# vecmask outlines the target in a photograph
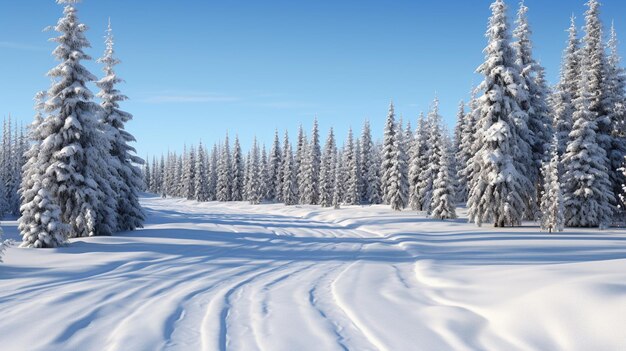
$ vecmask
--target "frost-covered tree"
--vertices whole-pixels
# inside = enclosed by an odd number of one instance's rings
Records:
[[[209,201],[210,194],[209,193],[208,165],[207,153],[205,148],[202,142],[200,142],[197,153],[196,162],[194,169],[195,174],[194,175],[194,191],[195,189],[194,198],[196,201],[203,202]]]
[[[542,170],[544,183],[542,192],[540,209],[542,214],[541,219],[541,228],[550,232],[555,231],[563,231],[564,219],[563,197],[561,189],[559,165],[560,161],[560,157],[558,153],[559,137],[555,133],[550,151],[551,157],[549,162],[544,162]]]
[[[285,205],[296,205],[298,201],[297,194],[297,183],[295,169],[295,161],[291,145],[289,141],[288,133],[286,130],[283,143],[283,160],[282,171],[283,179],[282,183],[283,189],[281,198]]]
[[[424,206],[424,202],[421,197],[419,183],[423,173],[428,165],[428,156],[429,148],[428,144],[429,130],[427,122],[422,113],[418,118],[418,122],[411,153],[411,158],[409,162],[409,172],[408,176],[409,182],[409,204],[412,210],[419,211],[425,210]]]
[[[516,62],[519,67],[522,80],[521,88],[525,90],[528,99],[520,99],[520,105],[528,116],[527,121],[528,133],[519,134],[529,142],[531,154],[531,163],[526,159],[519,163],[523,165],[528,165],[528,169],[525,173],[533,185],[539,190],[541,183],[539,179],[541,167],[550,145],[552,134],[552,124],[551,113],[547,105],[548,91],[544,78],[543,69],[534,58],[532,51],[531,31],[527,16],[528,8],[522,1],[519,10],[515,29],[513,33],[515,41],[513,45],[516,55]],[[527,215],[533,219],[536,211],[536,190],[528,200],[529,211]]]
[[[231,170],[232,174],[231,183],[231,201],[242,201],[244,193],[244,162],[238,136],[236,136],[232,155],[232,161]]]
[[[196,183],[195,179],[197,158],[194,146],[192,145],[190,148],[188,153],[184,156],[183,163],[183,172],[182,181],[183,191],[182,196],[190,200],[194,200],[196,191],[195,187]]]
[[[406,160],[401,146],[402,140],[401,136],[399,135],[402,131],[395,122],[394,106],[390,103],[389,111],[384,131],[384,140],[383,144],[381,168],[382,174],[382,184],[383,198],[385,203],[390,205],[395,210],[400,210],[407,206],[407,199],[406,194],[409,192],[404,188],[409,183],[404,172],[407,164],[403,164]]]
[[[609,53],[607,61],[607,70],[606,74],[608,101],[608,108],[612,126],[611,134],[612,140],[612,144],[611,149],[607,156],[609,160],[610,174],[612,182],[612,190],[618,201],[619,208],[625,208],[626,203],[617,195],[621,193],[622,189],[621,185],[626,184],[626,178],[620,170],[624,165],[624,156],[626,156],[626,71],[621,65],[621,59],[618,49],[618,40],[614,25],[612,24],[610,32],[610,37],[607,45]]]
[[[419,174],[416,187],[418,188],[418,199],[422,204],[416,209],[430,213],[432,200],[433,186],[434,181],[440,169],[440,161],[443,153],[442,144],[443,133],[442,128],[442,117],[439,113],[439,100],[435,97],[431,110],[428,115],[428,119],[427,123],[428,129],[428,136],[426,142],[428,147],[424,156],[426,159],[423,164],[423,168]]]
[[[214,144],[212,150],[210,154],[209,162],[208,183],[209,197],[209,201],[213,201],[217,200],[217,192],[218,176],[219,154],[218,148],[217,144]]]
[[[259,204],[262,199],[262,189],[261,182],[262,180],[261,173],[260,154],[258,144],[255,137],[250,155],[249,168],[247,178],[246,197],[248,201],[252,204]]]
[[[260,182],[259,186],[260,196],[260,201],[263,201],[267,192],[268,177],[269,171],[269,166],[266,148],[263,144],[260,159]]]
[[[485,77],[479,88],[483,93],[478,102],[477,139],[477,152],[473,160],[476,171],[468,199],[469,219],[478,225],[493,221],[496,227],[520,225],[526,209],[528,193],[534,187],[520,165],[528,147],[524,139],[520,137],[519,131],[526,128],[527,115],[518,103],[525,98],[524,91],[518,88],[523,84],[515,60],[514,53],[511,47],[505,5],[502,0],[496,0],[491,6],[492,13],[487,32],[488,44],[485,50],[485,62],[476,70]]]
[[[217,180],[216,197],[218,201],[222,202],[231,201],[232,199],[232,183],[233,179],[229,139],[227,134],[225,140],[222,146],[219,158],[217,170]]]
[[[563,155],[566,150],[567,144],[572,127],[572,115],[574,111],[574,101],[577,97],[580,69],[580,45],[574,15],[571,18],[571,24],[568,31],[569,34],[566,48],[563,54],[560,75],[560,80],[556,87],[556,91],[553,97],[553,104],[554,116],[553,127],[558,139],[558,151],[559,155]]]
[[[152,192],[153,183],[152,180],[152,169],[150,166],[150,162],[148,158],[147,156],[144,164],[143,171],[144,186],[143,190],[148,192]]]
[[[342,199],[342,195],[343,187],[342,189],[343,174],[344,174],[342,165],[339,157],[341,153],[337,152],[332,156],[333,160],[332,161],[334,165],[333,170],[333,175],[334,179],[333,182],[333,186],[332,205],[334,209],[339,209],[341,205]]]
[[[279,201],[282,193],[282,153],[277,129],[275,132],[274,139],[270,153],[268,163],[268,178],[266,190],[267,190],[266,199],[270,201]]]
[[[306,155],[308,147],[308,143],[306,135],[301,124],[299,127],[297,140],[296,151],[294,159],[294,170],[296,178],[296,195],[298,198],[298,202],[304,200],[300,193],[300,188],[304,181],[305,174],[304,173],[304,164],[306,161]]]
[[[66,243],[69,227],[61,221],[61,208],[52,195],[59,190],[56,183],[44,178],[46,171],[46,164],[40,162],[39,154],[45,150],[42,145],[48,134],[44,117],[45,103],[47,96],[45,92],[41,92],[36,95],[35,108],[37,112],[33,121],[29,128],[29,137],[32,145],[25,155],[27,161],[23,168],[23,174],[20,193],[22,199],[21,214],[18,223],[18,228],[23,237],[22,247],[34,247],[38,248],[62,246]],[[43,180],[48,181],[43,184]]]
[[[433,183],[433,187],[432,198],[430,206],[430,214],[432,218],[439,219],[452,219],[457,218],[455,206],[455,196],[454,183],[453,179],[455,172],[452,167],[451,160],[452,153],[451,148],[451,143],[447,137],[441,137],[438,142],[441,146],[437,147],[442,150],[439,156],[439,168]]]
[[[333,129],[331,128],[329,131],[326,141],[321,161],[320,174],[320,197],[319,202],[322,207],[329,207],[333,205],[333,201],[335,174],[335,156],[337,152]]]
[[[304,204],[316,205],[320,203],[321,163],[321,153],[319,137],[319,132],[317,119],[315,118],[311,135],[311,140],[307,149],[305,161],[303,164],[302,169],[303,178],[300,184],[300,202]]]
[[[363,203],[374,204],[378,204],[382,202],[382,197],[380,193],[380,161],[378,155],[378,151],[372,139],[370,123],[366,120],[363,125],[361,137],[361,152],[360,171],[363,184],[361,196],[361,200]]]
[[[116,75],[115,68],[121,61],[115,57],[114,40],[110,20],[105,39],[106,48],[103,57],[97,61],[103,65],[105,76],[96,83],[100,90],[97,95],[101,100],[102,113],[100,118],[102,124],[108,127],[106,131],[110,134],[111,142],[110,155],[117,161],[109,166],[114,167],[112,171],[118,181],[111,186],[116,193],[117,230],[122,231],[132,230],[143,227],[145,216],[138,199],[140,191],[142,187],[140,165],[144,163],[142,159],[136,156],[136,150],[129,144],[137,140],[125,129],[125,125],[133,118],[131,114],[120,109],[119,102],[129,99],[116,88],[116,85],[124,81]]]
[[[465,134],[468,129],[467,123],[470,122],[465,111],[465,101],[460,101],[457,114],[457,122],[455,127],[454,142],[454,146],[452,152],[454,152],[454,158],[450,160],[455,163],[455,166],[466,165],[469,157],[471,157],[465,152],[464,147],[465,149],[464,140]],[[467,200],[468,186],[467,178],[458,171],[456,175],[457,183],[455,191],[457,196],[456,200],[460,202],[464,202]],[[460,167],[454,167],[457,169]]]
[[[359,190],[358,186],[359,170],[352,129],[349,128],[348,136],[345,143],[343,160],[346,172],[346,177],[343,181],[345,182],[345,191],[343,195],[343,202],[347,205],[355,205],[359,204],[360,200]]]
[[[591,102],[591,97],[589,81],[592,72],[582,70],[581,75],[578,96],[575,102],[575,111],[573,117],[574,124],[569,136],[569,142],[563,158],[563,163],[565,172],[563,177],[564,215],[566,225],[573,227],[598,227],[603,228],[610,224],[613,210],[610,204],[613,199],[608,171],[608,161],[605,150],[598,144],[596,129],[597,115],[590,110]]]

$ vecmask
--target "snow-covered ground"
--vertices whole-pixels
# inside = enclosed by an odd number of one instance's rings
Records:
[[[469,225],[463,220],[440,222],[409,212],[396,213],[383,206],[324,209],[315,206],[249,205],[242,203],[205,203],[148,197],[141,200],[149,215],[146,229],[113,237],[73,239],[71,246],[58,249],[9,249],[0,268],[0,349],[5,350],[441,350],[626,350],[626,231],[568,230],[563,233],[547,235],[531,224],[522,228],[498,229]],[[4,222],[6,237],[18,239],[14,222]]]

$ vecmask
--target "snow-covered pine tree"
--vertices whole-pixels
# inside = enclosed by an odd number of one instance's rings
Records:
[[[618,40],[614,25],[613,23],[611,27],[609,40],[607,44],[609,55],[607,61],[607,71],[606,73],[609,115],[611,120],[612,128],[611,132],[612,142],[611,151],[607,155],[612,176],[612,189],[617,201],[618,206],[622,209],[626,208],[626,204],[619,195],[622,191],[622,185],[626,183],[626,179],[620,169],[624,167],[624,158],[626,155],[626,71],[621,65],[621,59],[618,49]]]
[[[533,57],[532,50],[531,31],[527,16],[528,7],[521,2],[513,35],[516,40],[512,45],[516,54],[516,62],[519,67],[522,80],[522,87],[526,92],[527,99],[520,99],[520,105],[527,115],[527,122],[528,132],[521,130],[519,136],[527,141],[530,146],[531,164],[528,163],[528,158],[524,157],[517,164],[528,169],[525,173],[535,189],[528,192],[530,196],[526,199],[528,209],[526,215],[527,219],[535,219],[538,214],[538,193],[541,187],[540,174],[542,164],[545,160],[553,132],[551,114],[547,104],[548,88],[544,79],[543,69]]]
[[[217,176],[217,181],[216,196],[218,201],[222,202],[231,201],[232,191],[232,180],[233,182],[230,148],[228,134],[227,134],[223,145],[221,151],[218,163]]]
[[[3,122],[2,147],[0,151],[0,219],[7,213],[10,212],[10,205],[12,196],[11,191],[13,187],[13,181],[11,171],[12,148],[11,135],[11,118],[10,115],[7,121],[6,117]]]
[[[143,190],[147,192],[152,192],[153,183],[152,178],[152,169],[150,166],[150,162],[148,158],[148,156],[146,156],[146,162],[145,162],[143,170],[144,188]]]
[[[304,178],[305,176],[304,171],[306,159],[306,155],[308,147],[308,143],[307,138],[301,124],[299,127],[297,140],[296,151],[294,159],[294,170],[296,178],[296,195],[300,204],[304,199],[300,193],[300,189],[304,182]]]
[[[605,151],[607,159],[613,154],[613,146],[611,112],[609,84],[607,77],[608,66],[607,57],[603,40],[603,30],[600,15],[600,4],[598,0],[589,0],[587,3],[588,9],[585,13],[585,21],[583,43],[581,51],[581,76],[584,70],[588,80],[586,89],[589,94],[589,111],[595,115],[596,131],[596,141]],[[609,167],[608,171],[611,189],[620,189],[623,183],[621,171]],[[610,203],[614,211],[618,200],[613,196]],[[576,104],[577,109],[581,104]],[[584,110],[579,112],[585,114]],[[581,89],[579,85],[579,95]]]
[[[419,174],[417,185],[418,191],[418,198],[421,203],[421,210],[430,213],[432,200],[433,187],[433,183],[439,171],[440,167],[439,163],[442,157],[443,150],[442,145],[443,132],[442,131],[442,117],[439,112],[439,101],[436,97],[428,115],[427,127],[428,125],[428,136],[426,142],[428,146],[425,156],[427,160],[423,163],[424,167]]]
[[[40,162],[39,154],[47,151],[42,145],[48,133],[46,124],[50,122],[44,118],[45,102],[47,98],[46,92],[38,92],[35,97],[35,108],[37,112],[33,121],[29,128],[30,149],[25,153],[26,163],[23,168],[23,174],[20,193],[22,199],[21,216],[18,221],[18,228],[22,236],[23,241],[21,247],[47,248],[61,246],[66,243],[69,227],[61,221],[61,209],[59,205],[54,199],[53,194],[57,192],[58,185],[55,183],[43,184],[43,176],[46,171],[46,164]]]
[[[370,124],[368,120],[366,120],[363,126],[360,141],[361,149],[360,170],[360,174],[363,184],[361,194],[361,202],[369,204],[377,204],[382,201],[380,193],[380,176],[379,172],[380,162],[377,156],[377,150],[372,138]]]
[[[541,219],[541,228],[550,232],[555,231],[563,231],[564,219],[563,197],[561,189],[559,165],[560,163],[560,157],[558,153],[559,137],[555,133],[553,140],[550,153],[551,157],[549,162],[544,162],[542,170],[544,183],[542,192],[540,209],[542,214]]]
[[[395,116],[393,104],[391,103],[384,132],[384,141],[381,168],[383,173],[382,182],[383,195],[385,203],[390,205],[392,209],[399,211],[406,207],[408,200],[407,196],[408,192],[408,182],[406,170],[406,158],[402,144],[403,140],[401,127],[395,123]]]
[[[160,187],[160,191],[162,198],[168,197],[167,196],[167,192],[168,190],[170,173],[168,164],[169,162],[169,153],[168,155],[168,159],[167,163],[165,157],[162,153],[161,158],[159,164],[159,171]]]
[[[580,45],[574,16],[572,16],[570,26],[568,32],[569,34],[566,48],[563,54],[560,75],[560,80],[556,87],[556,91],[552,99],[554,115],[553,127],[559,141],[558,149],[559,155],[563,155],[566,150],[567,144],[572,127],[572,115],[574,111],[574,101],[577,97],[580,69]]]
[[[137,140],[125,128],[125,124],[132,119],[132,115],[127,112],[120,110],[119,102],[129,99],[116,89],[116,85],[124,81],[115,74],[115,66],[121,62],[115,57],[114,40],[110,19],[105,42],[106,46],[104,54],[97,62],[103,64],[104,77],[95,84],[101,89],[97,96],[102,100],[101,105],[103,112],[101,116],[101,123],[108,127],[107,131],[111,132],[111,144],[110,155],[117,161],[110,166],[116,166],[112,171],[117,177],[118,182],[111,187],[117,192],[116,196],[117,230],[121,231],[132,230],[142,227],[145,216],[139,202],[138,197],[142,187],[139,165],[144,164],[143,160],[135,155],[135,149],[129,144]]]
[[[355,205],[359,204],[360,199],[358,185],[358,165],[353,136],[352,128],[349,128],[348,136],[345,144],[344,151],[343,163],[346,169],[346,178],[342,181],[345,181],[345,191],[343,195],[343,202],[347,205]]]
[[[402,128],[402,121],[397,126],[398,128],[396,136],[397,136],[398,148],[398,162],[399,188],[400,196],[396,197],[395,204],[391,206],[397,210],[406,208],[408,205],[409,192],[408,169],[409,171],[408,162],[409,162],[408,153],[409,144],[405,138],[405,134]],[[410,131],[410,123],[408,128]]]
[[[610,204],[614,201],[608,171],[608,161],[605,150],[598,144],[596,130],[597,114],[590,110],[591,102],[591,95],[589,82],[592,72],[587,70],[581,70],[580,86],[575,104],[576,109],[573,115],[573,128],[569,136],[569,142],[562,161],[565,172],[563,177],[564,215],[566,225],[573,227],[598,227],[603,228],[609,225],[613,214],[613,208]]]
[[[297,185],[295,170],[295,161],[292,148],[289,139],[288,133],[286,130],[283,143],[283,162],[282,169],[283,181],[281,182],[283,189],[281,198],[285,205],[289,206],[292,205],[296,205],[298,201],[296,189]]]
[[[214,144],[210,155],[209,164],[208,184],[209,198],[208,196],[209,201],[216,201],[217,199],[218,170],[219,160],[219,156],[218,145]]]
[[[524,145],[524,139],[519,137],[519,130],[526,128],[527,115],[519,105],[519,101],[525,99],[525,92],[519,89],[522,83],[511,46],[506,13],[506,6],[502,0],[496,0],[491,6],[492,14],[487,32],[488,44],[485,50],[485,62],[476,70],[485,76],[479,88],[483,93],[478,102],[477,152],[473,160],[476,173],[472,182],[468,201],[469,219],[478,225],[493,221],[496,227],[520,225],[526,208],[529,190],[534,188],[520,165],[525,149],[529,149],[528,145]]]
[[[260,197],[259,202],[264,200],[267,193],[267,187],[269,176],[269,166],[266,148],[263,144],[260,159],[260,176],[259,191]]]
[[[195,174],[194,175],[194,188],[195,192],[193,197],[196,201],[203,202],[209,201],[209,192],[208,165],[207,152],[202,142],[200,142],[197,152],[196,163],[194,169]]]
[[[194,200],[196,191],[195,187],[196,183],[195,178],[196,170],[195,170],[197,159],[195,149],[193,145],[191,145],[189,151],[185,156],[183,163],[183,192],[182,196],[189,200]]]
[[[456,194],[455,194],[453,177],[455,172],[451,165],[452,147],[452,143],[447,136],[443,136],[437,141],[440,145],[436,147],[442,151],[438,154],[440,158],[438,162],[439,168],[433,183],[432,201],[429,207],[431,210],[430,217],[437,219],[452,219],[457,218],[456,211],[455,200]]]
[[[276,129],[272,146],[269,157],[268,164],[269,167],[268,172],[267,192],[265,197],[269,201],[279,201],[281,196],[282,190],[282,154],[278,132]]]
[[[342,164],[340,160],[340,152],[336,152],[332,157],[332,163],[334,164],[333,169],[333,184],[332,201],[332,205],[334,209],[340,209],[341,204],[342,200],[342,192],[343,190],[342,185],[343,177],[342,179],[344,173]]]
[[[250,153],[250,165],[248,174],[248,178],[246,192],[248,201],[252,204],[258,204],[262,201],[261,185],[261,181],[260,154],[258,144],[255,137],[253,144],[252,149]]]
[[[321,181],[320,177],[321,165],[321,151],[320,147],[318,123],[317,118],[314,121],[310,142],[307,149],[306,158],[302,171],[303,175],[303,179],[300,185],[300,202],[304,204],[317,205],[320,201],[320,185]]]
[[[327,137],[321,161],[320,174],[320,197],[319,202],[322,207],[329,207],[333,205],[333,201],[335,174],[335,156],[337,152],[335,141],[333,128],[331,126]]]
[[[458,166],[462,166],[466,165],[469,157],[472,157],[466,153],[464,149],[465,147],[464,142],[465,134],[468,129],[467,123],[470,122],[465,111],[465,103],[462,99],[459,103],[457,115],[457,122],[455,127],[453,151],[455,155],[455,160],[450,160],[455,162]],[[459,202],[467,202],[468,186],[467,179],[462,172],[456,172],[457,185],[455,191],[457,196],[455,200]],[[454,167],[460,170],[465,167]]]
[[[232,157],[232,163],[231,167],[232,175],[231,183],[232,188],[231,189],[232,193],[231,197],[231,201],[242,201],[244,193],[244,162],[238,136],[236,136],[235,139],[233,152]]]
[[[429,148],[428,143],[429,131],[428,124],[422,112],[418,118],[418,122],[414,140],[411,153],[411,158],[409,162],[409,172],[408,176],[409,182],[409,204],[412,210],[419,211],[425,210],[421,197],[419,183],[423,173],[427,167],[428,163],[428,156]]]

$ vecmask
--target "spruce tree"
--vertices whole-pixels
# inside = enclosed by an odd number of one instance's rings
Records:
[[[421,210],[430,213],[431,207],[434,181],[440,169],[440,161],[443,153],[441,141],[443,137],[442,127],[442,117],[439,113],[439,101],[437,97],[433,102],[433,105],[428,115],[428,121],[427,125],[429,129],[427,141],[428,148],[425,155],[424,167],[420,173],[418,178],[418,182],[416,186],[418,189],[418,201],[420,201]]]
[[[433,183],[432,201],[429,207],[431,210],[430,214],[432,218],[439,219],[452,219],[457,218],[455,206],[455,194],[453,178],[455,172],[451,167],[451,157],[452,153],[451,148],[451,142],[445,137],[441,137],[438,142],[440,144],[437,148],[442,150],[439,155],[439,166],[438,171]]]
[[[551,157],[549,162],[544,162],[542,170],[544,181],[540,207],[542,215],[541,220],[541,228],[550,232],[555,231],[563,231],[564,219],[563,197],[561,189],[559,168],[560,158],[558,153],[559,137],[555,134],[553,140],[550,153]]]
[[[260,154],[258,144],[255,137],[253,144],[252,149],[250,153],[250,157],[248,177],[247,185],[246,190],[246,196],[248,201],[252,204],[258,204],[262,201],[261,173]]]
[[[182,175],[183,191],[182,196],[189,200],[194,200],[196,191],[195,187],[196,183],[195,178],[196,171],[195,169],[197,160],[196,155],[195,149],[192,144],[190,148],[188,153],[184,156],[183,165],[183,177]]]
[[[232,155],[232,161],[231,170],[232,174],[231,183],[231,190],[232,192],[231,197],[231,201],[243,201],[244,189],[244,162],[238,136],[235,137],[234,147]]]
[[[345,192],[343,195],[343,202],[347,205],[356,205],[360,203],[360,198],[358,184],[359,170],[352,130],[350,127],[344,150],[344,155],[343,159],[346,169],[345,188]]]
[[[479,88],[483,93],[478,102],[478,120],[477,151],[472,162],[476,171],[468,199],[469,219],[478,225],[493,221],[496,227],[520,225],[526,208],[529,189],[534,188],[520,164],[523,160],[522,156],[529,147],[519,135],[519,131],[526,128],[527,115],[519,105],[519,101],[525,98],[523,90],[518,89],[523,83],[519,73],[511,46],[505,5],[502,0],[496,0],[491,6],[492,14],[487,32],[488,44],[485,50],[485,62],[477,69],[485,77]]]
[[[195,192],[193,197],[196,201],[203,202],[209,201],[210,194],[209,193],[208,165],[207,154],[206,149],[201,141],[197,151],[196,163],[194,169],[195,174],[194,175],[194,190]]]
[[[423,177],[423,174],[428,166],[428,156],[429,148],[428,144],[429,130],[427,122],[422,113],[418,118],[418,123],[411,153],[411,158],[409,164],[409,173],[408,177],[409,181],[409,204],[412,210],[417,211],[424,211],[425,209],[420,192],[420,181]]]
[[[332,127],[329,131],[326,141],[322,157],[320,171],[320,198],[319,202],[322,207],[329,207],[333,205],[333,197],[335,185],[335,157],[337,150],[333,130]]]
[[[295,161],[292,148],[290,144],[287,131],[285,131],[283,146],[283,160],[282,171],[283,179],[281,183],[283,187],[281,197],[284,204],[288,206],[292,205],[296,205],[298,200],[296,191],[297,183],[295,169]]]
[[[320,203],[321,163],[321,153],[317,118],[314,121],[310,142],[307,149],[306,156],[302,171],[303,179],[300,185],[300,202],[304,204],[316,205]]]
[[[305,170],[306,156],[308,145],[307,139],[301,124],[299,127],[298,134],[296,149],[296,153],[294,159],[294,169],[296,180],[296,195],[298,198],[298,202],[303,203],[304,201],[304,196],[302,196],[300,192],[301,188],[305,182],[304,178],[305,176],[304,168]]]
[[[232,174],[232,168],[229,141],[228,135],[227,134],[224,143],[221,149],[217,170],[217,180],[216,197],[218,201],[222,202],[231,201],[232,199],[232,183],[233,179]]]
[[[102,100],[101,105],[103,112],[101,116],[101,123],[108,127],[107,132],[111,133],[111,144],[110,153],[116,162],[110,165],[115,167],[112,172],[119,181],[111,187],[117,192],[116,196],[117,230],[122,231],[132,230],[143,227],[145,216],[138,199],[140,190],[144,186],[141,182],[141,172],[139,166],[145,161],[135,155],[135,149],[129,144],[137,140],[125,129],[125,125],[133,118],[130,113],[120,110],[119,102],[129,99],[121,93],[115,86],[124,81],[115,73],[115,66],[121,62],[115,57],[114,40],[110,20],[106,34],[106,47],[103,57],[97,61],[104,65],[103,69],[105,76],[95,84],[101,89],[97,96]]]
[[[604,228],[610,224],[613,209],[610,204],[613,199],[608,171],[608,161],[605,150],[599,144],[597,138],[597,115],[591,111],[591,97],[589,81],[592,72],[583,69],[581,73],[580,85],[575,103],[575,111],[573,117],[574,124],[569,136],[569,142],[563,158],[563,163],[565,172],[563,177],[564,215],[566,225],[573,227],[597,227]]]
[[[360,140],[361,150],[360,172],[363,183],[361,194],[361,202],[369,204],[378,204],[382,202],[382,197],[380,193],[380,175],[379,171],[380,163],[376,146],[373,142],[371,132],[370,123],[366,120],[364,123]]]
[[[270,153],[268,163],[268,177],[266,199],[270,201],[279,201],[282,190],[282,173],[281,169],[282,163],[282,153],[279,140],[278,131],[275,131],[274,139]]]
[[[212,150],[210,154],[209,163],[209,170],[208,181],[209,201],[216,201],[217,199],[218,170],[219,160],[219,151],[217,144],[214,144]]]

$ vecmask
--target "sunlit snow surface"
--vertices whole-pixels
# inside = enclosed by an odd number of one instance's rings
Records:
[[[145,229],[112,237],[74,239],[69,247],[57,249],[8,249],[0,269],[0,350],[456,350],[626,350],[626,230],[568,230],[564,233],[548,235],[539,231],[536,225],[503,230],[466,224],[464,219],[441,222],[407,211],[398,214],[383,206],[322,209],[316,206],[250,205],[243,203],[197,203],[178,199],[142,198],[149,218]],[[7,238],[18,239],[15,222],[3,222]]]

